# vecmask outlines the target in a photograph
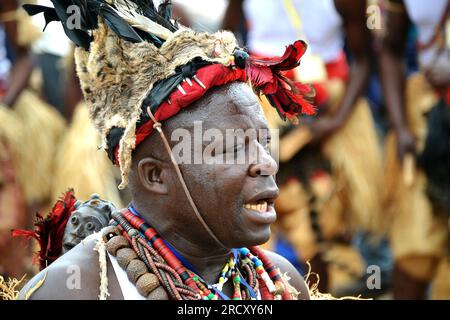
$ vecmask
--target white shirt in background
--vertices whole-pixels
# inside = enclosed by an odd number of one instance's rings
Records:
[[[319,56],[325,63],[334,62],[340,55],[344,46],[344,36],[342,28],[343,21],[340,15],[337,11],[333,0],[298,0],[298,9],[302,23],[304,33],[312,54]]]
[[[0,26],[0,82],[6,82],[8,78],[10,69],[11,67],[11,63],[7,57],[6,42],[6,36],[4,30],[2,26]]]
[[[404,0],[407,12],[412,22],[416,25],[418,33],[418,39],[419,43],[425,44],[429,42],[435,34],[435,30],[439,23],[444,13],[444,11],[449,0]],[[437,47],[431,47],[431,48],[423,50],[419,52],[419,63],[421,67],[426,68],[432,64],[436,56]]]
[[[248,45],[251,51],[268,56],[279,55],[283,53],[285,46],[290,44],[299,39],[305,39],[309,46],[308,53],[318,56],[326,63],[333,61],[340,56],[343,46],[342,21],[340,16],[336,11],[333,0],[291,0],[292,5],[295,10],[295,14],[301,21],[300,28],[294,24],[288,13],[283,0],[244,0],[244,11],[249,23]]]
[[[273,56],[277,56],[283,54],[285,47],[300,38],[300,31],[295,28],[289,19],[281,0],[244,0],[243,8],[247,21],[249,30],[248,37],[248,48],[253,52],[260,55]],[[299,1],[293,0],[293,3],[297,10],[300,9],[298,5]]]

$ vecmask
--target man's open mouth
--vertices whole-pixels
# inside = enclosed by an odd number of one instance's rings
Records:
[[[248,210],[254,211],[260,213],[267,213],[274,212],[274,203],[276,198],[278,197],[279,193],[278,189],[273,189],[271,190],[267,190],[259,193],[255,195],[251,198],[247,200],[243,207]]]
[[[255,203],[248,203],[244,205],[245,210],[246,209],[255,211],[263,213],[268,211],[272,209],[270,208],[273,207],[273,200],[261,200]]]

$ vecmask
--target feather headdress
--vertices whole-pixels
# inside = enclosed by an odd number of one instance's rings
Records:
[[[170,1],[164,1],[157,9],[151,0],[52,0],[54,8],[31,5],[23,6],[31,14],[44,13],[47,23],[60,20],[67,35],[78,47],[75,52],[78,74],[84,94],[90,108],[90,117],[105,141],[104,145],[111,160],[120,166],[122,174],[122,187],[126,186],[131,163],[132,152],[154,129],[146,111],[150,107],[157,121],[165,120],[202,97],[208,89],[235,81],[250,82],[256,93],[265,95],[283,118],[293,119],[301,113],[312,114],[314,109],[305,98],[311,94],[309,87],[289,81],[281,73],[297,67],[307,46],[302,40],[290,45],[283,56],[265,60],[254,59],[239,47],[233,33],[222,31],[213,34],[197,32],[179,25],[172,18]]]

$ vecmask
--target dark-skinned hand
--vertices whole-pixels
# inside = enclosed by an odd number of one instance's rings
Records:
[[[403,161],[405,157],[407,154],[411,154],[415,156],[416,154],[415,138],[411,132],[408,128],[404,128],[400,130],[397,130],[397,147],[398,157],[400,161]]]
[[[308,124],[310,130],[312,135],[311,144],[319,144],[324,142],[334,133],[341,129],[343,123],[334,118],[322,118],[312,122]]]

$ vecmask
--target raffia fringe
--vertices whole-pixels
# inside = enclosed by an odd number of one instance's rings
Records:
[[[309,289],[309,293],[311,301],[312,300],[372,300],[370,299],[364,299],[360,297],[362,296],[352,297],[354,296],[349,296],[338,298],[334,297],[330,294],[326,293],[321,293],[318,288],[318,285],[320,281],[320,279],[319,275],[311,271],[311,266],[309,262],[307,262],[308,268],[309,269],[307,274],[305,277],[305,281]],[[313,276],[318,279],[317,280],[314,284],[311,284],[310,277]]]
[[[81,103],[76,108],[72,123],[67,132],[57,151],[52,192],[52,201],[56,201],[62,191],[70,187],[74,189],[79,199],[87,199],[94,193],[110,201],[118,207],[123,207],[117,186],[116,177],[118,178],[119,174],[118,169],[114,167],[108,158],[105,152],[98,147],[101,145],[101,139],[91,122],[88,115],[88,110],[85,103]]]
[[[19,288],[25,278],[25,276],[24,276],[19,280],[14,278],[10,278],[6,281],[3,276],[0,276],[0,300],[17,300],[19,295]]]
[[[107,299],[110,295],[108,291],[108,285],[107,268],[106,251],[105,242],[104,242],[102,237],[100,237],[94,249],[96,251],[99,253],[100,276],[100,289],[99,300],[107,300]]]

